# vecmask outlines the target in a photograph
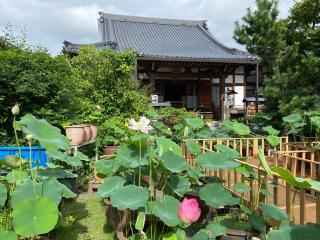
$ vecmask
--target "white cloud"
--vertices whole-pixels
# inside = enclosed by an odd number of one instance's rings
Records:
[[[98,33],[97,20],[99,11],[113,13],[143,16],[173,18],[182,19],[209,20],[208,22],[210,31],[221,41],[231,47],[239,47],[232,38],[234,26],[234,22],[245,14],[247,7],[254,6],[254,0],[163,0],[159,1],[141,0],[98,0],[92,1],[80,0],[0,0],[0,28],[4,27],[6,23],[10,23],[14,32],[18,32],[25,28],[30,42],[35,45],[40,43],[49,49],[52,53],[56,54],[61,51],[63,39],[79,43],[94,42],[98,40]],[[293,5],[293,0],[280,0],[279,8],[281,17],[287,16],[289,8]]]

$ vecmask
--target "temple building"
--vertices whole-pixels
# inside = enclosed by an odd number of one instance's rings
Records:
[[[153,88],[154,94],[158,95],[158,105],[168,105],[176,107],[184,107],[191,110],[198,110],[212,115],[216,119],[220,119],[224,111],[224,102],[233,94],[230,112],[235,115],[244,113],[245,105],[243,101],[245,97],[257,97],[257,92],[260,76],[259,65],[260,59],[244,51],[227,47],[216,39],[209,31],[207,21],[183,20],[153,18],[119,15],[100,12],[98,21],[99,39],[98,43],[87,43],[95,45],[98,50],[108,48],[118,52],[133,49],[136,53],[136,72],[134,78],[150,84]],[[83,45],[65,41],[63,51],[71,56],[76,54]]]

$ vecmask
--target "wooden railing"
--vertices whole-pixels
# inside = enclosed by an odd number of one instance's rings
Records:
[[[264,176],[263,187],[273,194],[271,196],[267,196],[260,193],[258,202],[272,203],[285,210],[289,217],[297,223],[303,224],[306,222],[313,222],[320,223],[320,192],[313,188],[310,188],[302,190],[294,189],[289,185],[278,175],[274,173],[270,176],[267,175],[266,171],[262,168],[244,161],[234,160],[245,166],[251,167],[257,175]],[[254,192],[258,191],[258,186],[255,180],[248,178],[235,170],[214,170],[202,169],[205,173],[206,176],[216,176],[222,178],[224,187],[240,198],[242,203],[251,208],[254,200]],[[297,174],[297,166],[304,162],[306,170],[309,163],[310,165],[311,176],[312,175],[316,166],[319,166],[319,163],[309,161],[295,156],[295,153],[291,154],[286,154],[282,153],[276,157],[275,165],[281,165],[278,163],[287,163],[287,167],[291,166],[296,176]],[[182,150],[188,164],[196,167],[195,156],[188,151],[184,142],[182,142]],[[250,192],[242,193],[238,193],[233,190],[234,183],[242,182],[251,188]],[[193,140],[203,144],[202,152],[214,151],[213,150],[214,141],[207,140],[201,139],[203,140]],[[291,208],[295,209],[298,208],[300,212],[293,211],[299,213],[292,216]],[[269,183],[272,183],[275,187],[270,188]],[[294,202],[292,202],[293,196],[297,196]],[[230,138],[229,142],[228,146],[230,146]],[[280,159],[284,157],[284,161]],[[246,151],[248,154],[250,151]],[[312,195],[309,194],[311,191]]]
[[[252,137],[248,138],[223,138],[201,139],[192,139],[197,142],[204,148],[212,149],[214,145],[219,144],[225,145],[229,147],[238,151],[242,157],[256,157],[258,154],[258,149],[259,147],[265,151],[266,156],[271,156],[273,151],[288,151],[287,146],[288,141],[288,137],[279,137],[280,141],[279,146],[274,148],[269,145],[265,137]]]

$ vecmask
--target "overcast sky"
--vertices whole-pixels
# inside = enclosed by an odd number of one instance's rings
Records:
[[[28,42],[34,45],[41,45],[49,49],[50,52],[55,55],[61,51],[63,40],[79,43],[97,42],[98,38],[98,29],[97,24],[98,12],[102,11],[110,13],[155,17],[198,20],[208,20],[209,30],[221,41],[230,47],[242,48],[233,39],[234,22],[245,14],[247,8],[250,6],[254,8],[254,0],[162,0],[158,1],[146,0],[0,0],[0,29],[2,30],[6,24],[10,24],[13,32],[18,33],[25,29],[28,37]],[[287,16],[289,9],[293,6],[294,0],[280,0],[279,8],[281,17]]]

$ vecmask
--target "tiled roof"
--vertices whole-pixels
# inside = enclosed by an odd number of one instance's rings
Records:
[[[246,52],[235,49],[229,48],[221,43],[208,31],[206,21],[178,20],[129,16],[104,13],[100,12],[100,18],[98,19],[99,27],[99,32],[100,42],[94,44],[99,49],[108,48],[112,48],[118,51],[123,51],[129,49],[134,49],[137,53],[138,57],[145,59],[170,60],[229,62],[257,62],[257,58],[250,55]],[[65,42],[64,51],[76,52],[82,45],[73,44],[69,42]]]

